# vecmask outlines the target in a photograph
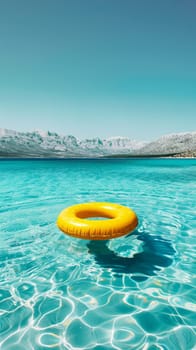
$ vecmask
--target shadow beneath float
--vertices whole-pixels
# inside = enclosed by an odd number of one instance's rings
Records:
[[[141,281],[146,279],[150,276],[154,275],[163,268],[167,267],[172,264],[173,258],[175,251],[170,241],[164,239],[157,235],[155,236],[151,236],[144,233],[140,233],[136,231],[131,236],[137,236],[137,239],[143,242],[142,247],[143,251],[135,254],[131,257],[123,257],[118,255],[113,251],[108,248],[107,243],[109,241],[90,241],[87,245],[89,253],[93,255],[96,262],[98,264],[104,268],[110,268],[114,272],[118,274],[138,274],[141,276],[132,276],[133,280]],[[131,235],[125,236],[125,246],[126,244],[126,238]]]

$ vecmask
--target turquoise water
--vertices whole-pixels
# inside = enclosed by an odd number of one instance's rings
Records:
[[[113,160],[0,160],[0,333],[0,350],[74,349],[105,350],[113,349],[160,350],[192,350],[196,342],[195,313],[195,263],[194,234],[196,230],[196,160],[166,159],[158,160],[117,159]],[[139,220],[139,227],[130,235],[105,242],[85,241],[72,238],[59,231],[55,224],[56,218],[61,210],[70,205],[90,201],[105,201],[117,203],[133,208],[137,213]]]

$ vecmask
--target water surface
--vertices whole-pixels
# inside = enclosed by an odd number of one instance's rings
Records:
[[[196,160],[168,159],[112,159],[102,160],[0,160],[0,346],[1,350],[77,349],[102,350],[113,349],[162,350],[193,349],[196,342],[195,327],[195,251],[194,247],[196,227],[195,215],[196,189]],[[62,209],[70,205],[91,201],[105,201],[122,204],[135,210],[139,219],[139,226],[132,234],[106,242],[86,241],[72,238],[59,231],[55,224],[57,216]]]

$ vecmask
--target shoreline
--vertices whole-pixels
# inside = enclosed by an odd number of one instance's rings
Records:
[[[173,156],[169,155],[165,156],[166,155],[160,156],[151,155],[149,156],[142,156],[116,155],[118,156],[113,155],[115,156],[111,156],[91,157],[12,157],[14,156],[6,157],[1,157],[0,155],[0,161],[3,160],[43,160],[70,160],[100,160],[129,159],[158,159],[196,159],[196,156]]]

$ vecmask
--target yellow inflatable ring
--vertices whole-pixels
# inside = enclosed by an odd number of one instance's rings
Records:
[[[68,235],[83,239],[94,240],[105,240],[122,236],[134,230],[138,224],[138,220],[135,212],[127,207],[117,204],[102,202],[88,203],[74,205],[63,210],[58,217],[57,222],[59,229]],[[91,217],[100,217],[107,218],[110,220],[87,220]]]

